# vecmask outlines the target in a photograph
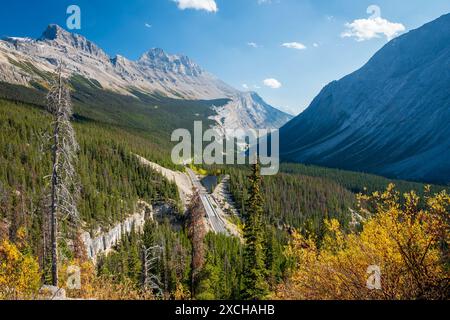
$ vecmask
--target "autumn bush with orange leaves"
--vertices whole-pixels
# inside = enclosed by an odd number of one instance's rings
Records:
[[[364,219],[359,229],[345,232],[336,220],[326,221],[327,232],[323,240],[319,242],[313,235],[303,235],[298,232],[294,232],[290,243],[286,250],[286,254],[292,264],[291,272],[288,280],[279,287],[275,297],[282,299],[343,299],[347,300],[358,299],[449,299],[450,280],[449,265],[449,219],[450,197],[445,191],[432,195],[427,186],[424,198],[420,199],[414,191],[401,196],[395,189],[395,185],[390,185],[385,192],[358,196],[359,208],[358,213]],[[371,265],[380,268],[381,288],[375,289],[367,285],[369,276],[368,269]]]

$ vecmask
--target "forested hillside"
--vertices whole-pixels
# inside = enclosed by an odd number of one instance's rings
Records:
[[[126,96],[102,89],[92,80],[79,76],[72,76],[69,82],[72,89],[72,98],[74,106],[75,117],[79,119],[111,126],[122,129],[135,135],[146,138],[153,146],[152,150],[164,151],[164,155],[169,159],[171,147],[170,139],[172,131],[177,128],[193,129],[194,121],[203,121],[203,126],[206,128],[215,123],[207,118],[214,114],[211,106],[221,106],[227,103],[228,99],[210,100],[190,100],[173,99],[156,95],[150,95],[136,90],[132,92],[135,96]],[[13,101],[26,102],[41,106],[45,106],[45,97],[47,88],[42,84],[35,84],[35,88],[31,88],[0,82],[0,97]],[[167,160],[165,165],[172,165]]]
[[[148,167],[142,166],[133,154],[134,153],[149,157],[158,153],[154,145],[137,136],[93,122],[79,119],[74,122],[80,147],[79,159],[77,169],[81,191],[78,206],[82,220],[87,230],[92,230],[98,227],[108,228],[115,222],[120,221],[133,212],[137,200],[141,199],[149,203],[170,202],[176,209],[179,201],[177,187]],[[0,217],[12,225],[10,230],[17,230],[24,225],[34,239],[39,239],[42,211],[46,206],[49,189],[49,176],[51,169],[49,128],[51,123],[50,115],[39,107],[0,100],[0,174],[1,198]],[[38,246],[38,241],[32,244]]]
[[[91,119],[76,113],[73,122],[80,147],[77,170],[81,192],[78,203],[83,230],[93,231],[99,228],[106,230],[132,213],[138,200],[143,200],[151,204],[165,203],[172,206],[172,214],[177,216],[176,220],[184,226],[185,221],[178,209],[179,198],[176,186],[148,167],[142,165],[133,154],[138,154],[168,167],[179,169],[168,160],[169,146],[156,143],[147,138],[149,131],[136,130],[133,123],[128,127],[125,122],[120,126]],[[0,201],[0,239],[9,239],[29,256],[36,259],[43,271],[43,276],[48,279],[47,271],[43,257],[43,245],[44,217],[49,207],[49,202],[51,162],[51,115],[42,107],[41,96],[37,94],[34,105],[0,99]],[[184,230],[169,224],[172,218],[163,219],[160,223],[147,223],[143,234],[131,233],[117,244],[113,252],[99,258],[97,270],[93,270],[85,264],[81,264],[89,277],[93,291],[71,292],[74,297],[88,295],[111,298],[149,298],[141,291],[142,277],[142,245],[160,245],[164,247],[164,255],[153,272],[160,277],[165,298],[191,298],[191,245]],[[239,297],[240,287],[241,243],[238,239],[209,233],[205,241],[208,250],[205,259],[205,266],[199,275],[198,299],[230,299]],[[69,262],[73,257],[65,243],[62,247]],[[162,126],[157,133],[161,137],[168,133]],[[37,270],[35,274],[27,274],[30,278],[38,275]],[[0,251],[6,248],[2,244]]]
[[[334,181],[354,193],[373,192],[383,190],[391,183],[394,183],[400,192],[407,192],[414,190],[420,194],[423,194],[424,183],[401,180],[391,179],[376,175],[359,172],[355,172],[337,169],[334,169],[309,165],[286,163],[282,163],[280,170],[284,173],[305,175],[313,177],[319,177]],[[448,188],[447,186],[437,185],[431,185],[432,191],[437,192]]]
[[[267,176],[262,179],[262,188],[265,202],[265,218],[267,222],[280,226],[289,226],[297,228],[308,226],[312,231],[317,232],[320,230],[324,218],[336,218],[345,225],[350,221],[349,208],[355,207],[355,197],[351,192],[339,184],[325,178],[320,178],[303,175],[279,174],[275,176]],[[247,191],[248,181],[247,179],[248,171],[236,169],[228,171],[231,173],[231,190],[238,206],[245,213],[245,203],[248,196]]]
[[[275,176],[264,177],[262,181],[262,188],[264,193],[266,217],[267,221],[280,226],[289,226],[297,228],[306,228],[311,231],[318,232],[324,228],[323,219],[336,218],[342,225],[347,226],[351,218],[351,210],[355,209],[357,204],[356,195],[360,193],[366,194],[385,190],[390,183],[395,184],[398,190],[403,193],[413,190],[420,195],[424,194],[425,184],[399,180],[393,180],[374,175],[299,164],[281,164],[281,173]],[[238,207],[241,211],[245,213],[245,202],[247,198],[247,188],[241,188],[248,185],[248,169],[244,167],[226,168],[225,171],[231,175],[231,191]],[[446,186],[431,185],[431,192],[439,192],[446,189]]]

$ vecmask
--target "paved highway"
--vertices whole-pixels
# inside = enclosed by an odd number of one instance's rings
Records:
[[[195,173],[189,168],[186,168],[188,174],[195,188],[198,190],[200,198],[205,209],[209,223],[212,229],[215,233],[219,233],[230,234],[226,228],[225,223],[218,213],[213,204],[217,205],[211,197],[203,186]]]

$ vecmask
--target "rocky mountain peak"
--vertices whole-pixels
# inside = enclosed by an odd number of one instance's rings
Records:
[[[48,40],[65,39],[73,37],[70,33],[58,25],[54,24],[49,24],[42,34],[40,40]]]
[[[150,58],[160,58],[165,59],[163,58],[168,58],[169,56],[163,49],[159,48],[152,48],[146,52],[142,55],[141,59]]]
[[[64,29],[58,25],[54,24],[50,24],[42,34],[42,36],[37,40],[41,41],[54,42],[60,46],[67,47],[71,47],[77,50],[83,51],[94,56],[100,57],[107,58],[107,54],[92,42],[85,38],[85,37],[78,34],[69,32]]]
[[[173,72],[179,74],[190,76],[197,76],[201,75],[203,71],[200,66],[193,62],[189,57],[182,55],[169,55],[163,50],[159,48],[153,48],[146,52],[141,57],[137,62],[141,66],[165,72]]]

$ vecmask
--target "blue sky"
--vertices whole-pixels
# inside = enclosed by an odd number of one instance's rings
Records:
[[[418,27],[450,11],[450,1],[446,0],[273,0],[129,0],[125,1],[87,0],[73,0],[21,1],[3,3],[0,13],[0,36],[25,36],[38,37],[49,23],[57,23],[65,27],[67,17],[66,10],[69,5],[76,4],[81,8],[81,30],[76,31],[98,44],[110,55],[120,54],[135,60],[145,51],[154,47],[160,47],[170,53],[180,53],[188,55],[203,67],[238,89],[256,91],[270,104],[296,114],[303,111],[326,83],[340,78],[360,67],[393,36]],[[376,5],[380,10],[380,16],[376,11],[367,10],[370,5]]]

